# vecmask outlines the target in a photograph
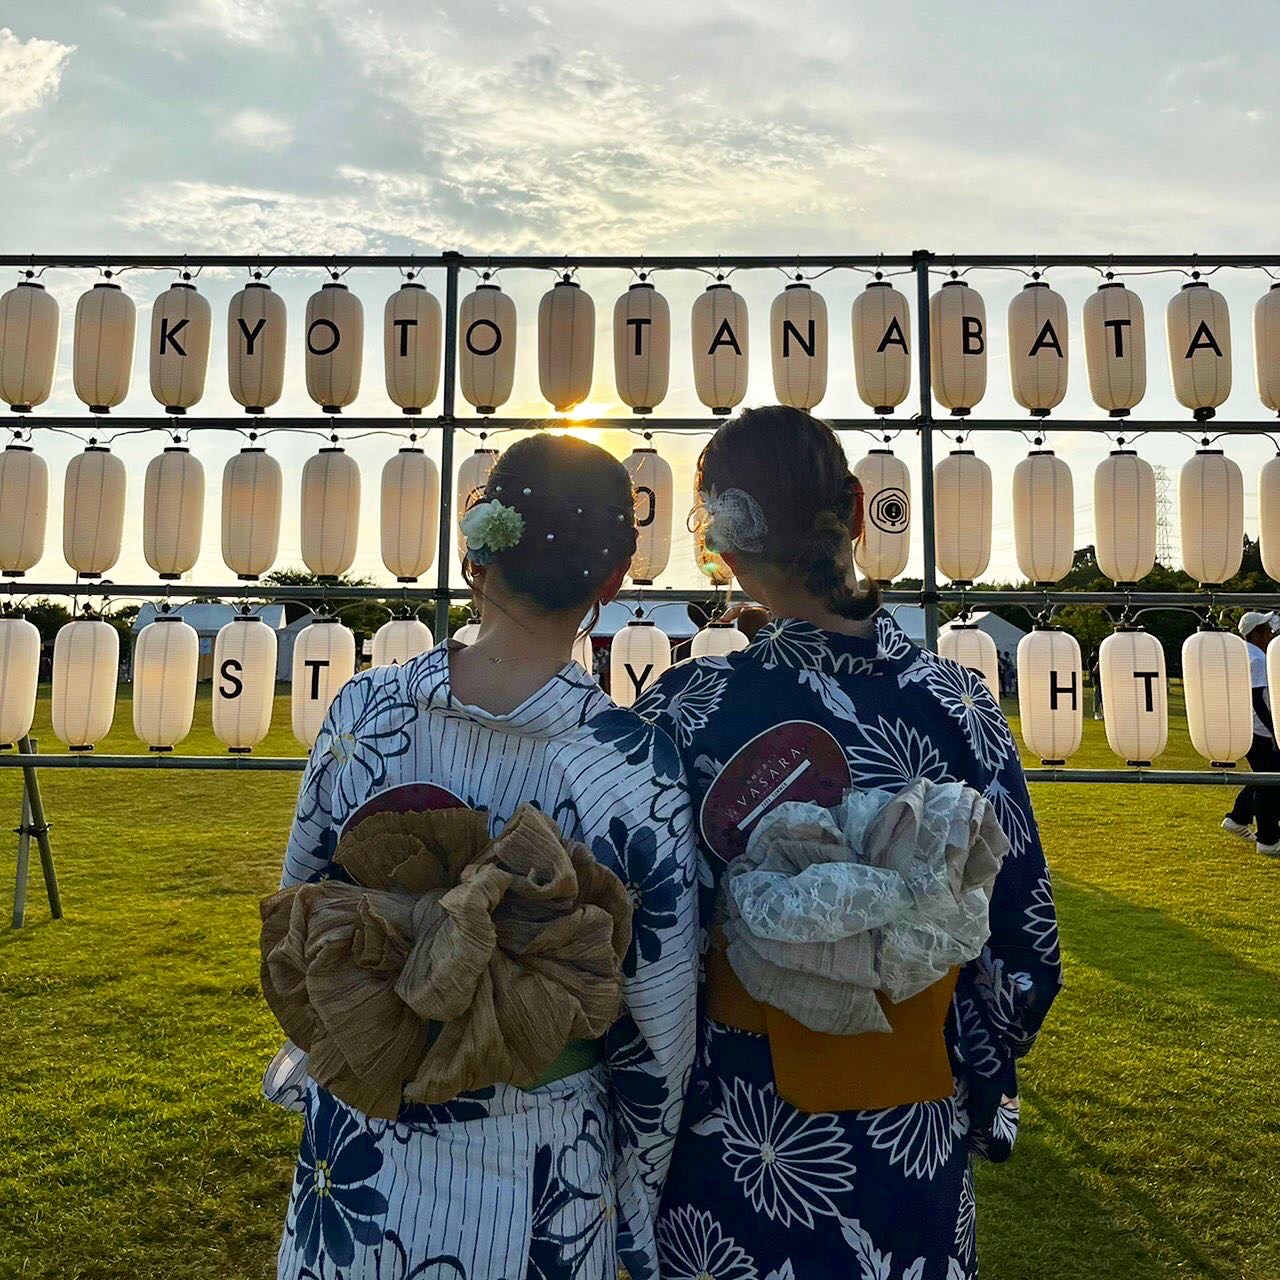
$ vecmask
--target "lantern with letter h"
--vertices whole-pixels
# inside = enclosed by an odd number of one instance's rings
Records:
[[[1082,691],[1083,677],[1080,648],[1074,637],[1066,631],[1037,627],[1019,642],[1017,653],[1018,696],[1022,735],[1028,749],[1049,765],[1061,765],[1079,749],[1082,736]]]

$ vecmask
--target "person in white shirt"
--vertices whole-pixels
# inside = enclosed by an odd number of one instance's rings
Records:
[[[1244,614],[1239,621],[1238,628],[1248,647],[1253,713],[1253,741],[1246,757],[1253,772],[1280,772],[1280,749],[1277,745],[1268,692],[1266,649],[1280,629],[1280,614],[1251,611]],[[1280,857],[1280,788],[1247,785],[1238,793],[1234,806],[1222,823],[1223,829],[1244,839],[1255,839],[1258,852],[1266,856]]]

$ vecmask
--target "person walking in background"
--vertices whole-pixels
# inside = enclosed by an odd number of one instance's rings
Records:
[[[1280,614],[1251,611],[1244,614],[1239,621],[1238,628],[1248,647],[1253,714],[1253,740],[1246,757],[1253,772],[1280,772],[1280,750],[1277,746],[1267,684],[1266,649],[1280,628]],[[1224,830],[1243,839],[1254,839],[1259,853],[1269,857],[1280,857],[1280,790],[1274,787],[1246,786],[1238,793],[1234,806],[1221,823]]]
[[[1093,698],[1093,720],[1098,721],[1104,718],[1103,698],[1100,675],[1100,648],[1093,651],[1089,667]]]

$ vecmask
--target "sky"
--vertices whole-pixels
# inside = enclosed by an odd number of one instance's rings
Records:
[[[1112,254],[1276,251],[1280,55],[1263,39],[1275,14],[1262,2],[1039,5],[708,0],[704,3],[354,4],[339,0],[191,0],[181,5],[8,2],[0,35],[0,232],[5,252],[96,253],[119,264],[142,252],[469,253],[840,253],[967,252]],[[1222,418],[1261,418],[1253,386],[1250,309],[1271,281],[1257,269],[1215,275],[1232,308],[1236,382]],[[831,385],[818,414],[860,416],[849,355],[849,305],[866,276],[842,270],[816,280],[832,311]],[[1139,414],[1184,417],[1170,394],[1161,313],[1184,276],[1177,272],[1130,279],[1146,303],[1150,389]],[[985,295],[991,338],[989,391],[980,412],[1012,417],[1002,317],[1023,276],[990,270],[967,277]],[[523,322],[513,415],[538,414],[535,307],[551,276],[526,270],[502,275]],[[381,378],[380,309],[396,273],[354,270],[345,279],[364,301],[368,335],[360,415],[392,413]],[[613,387],[609,314],[629,272],[581,272],[600,319],[591,407],[604,417],[624,414]],[[674,313],[671,414],[694,413],[687,311],[706,278],[672,273],[658,277]],[[1050,272],[1071,314],[1071,387],[1059,415],[1098,418],[1085,382],[1079,312],[1099,274],[1088,269]],[[1026,442],[1003,436],[978,442],[996,475],[993,577],[1012,576],[1010,473]],[[377,470],[400,442],[389,433],[352,444],[364,475],[364,525],[355,571],[386,581],[377,551]],[[214,351],[203,412],[240,416],[224,385],[225,304],[245,273],[205,272],[198,282],[214,303]],[[774,399],[763,335],[781,272],[738,273],[757,339],[747,404]],[[295,325],[282,413],[316,413],[302,386],[301,311],[323,272],[276,273]],[[226,580],[217,547],[218,473],[240,438],[206,433],[196,443],[209,475],[205,546],[194,580]],[[1078,546],[1092,540],[1091,475],[1108,438],[1054,435],[1048,435],[1075,472]],[[45,412],[78,412],[70,381],[70,314],[94,271],[47,272],[65,319],[57,388]],[[319,439],[271,437],[287,468],[283,562],[297,564],[297,472]],[[59,548],[61,468],[80,443],[43,436],[55,479],[48,551],[32,578],[67,579]],[[130,512],[141,509],[142,469],[165,439],[154,432],[116,442],[131,471]],[[1255,528],[1256,470],[1274,446],[1259,439],[1229,446],[1245,470],[1247,527]],[[145,334],[150,301],[173,273],[133,271],[123,275]],[[1143,443],[1143,453],[1175,473],[1194,445],[1178,438]],[[671,586],[696,581],[678,503]],[[140,345],[126,412],[156,414]],[[695,443],[661,438],[686,495]],[[129,535],[115,580],[149,578],[137,537]],[[595,437],[622,457],[637,441],[620,429]],[[905,433],[893,445],[917,471],[917,442]],[[847,441],[854,457],[873,442],[856,436]]]

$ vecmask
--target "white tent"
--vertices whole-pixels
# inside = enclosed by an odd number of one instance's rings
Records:
[[[180,617],[197,632],[199,647],[198,679],[203,680],[212,678],[213,651],[217,633],[236,616],[239,610],[232,605],[220,603],[186,603],[172,607],[170,613]],[[284,604],[264,603],[249,610],[280,634],[286,625]],[[148,601],[140,607],[132,628],[135,635],[144,627],[155,620],[162,610],[157,605]],[[285,666],[283,675],[278,673],[278,678],[288,678],[289,670]]]

